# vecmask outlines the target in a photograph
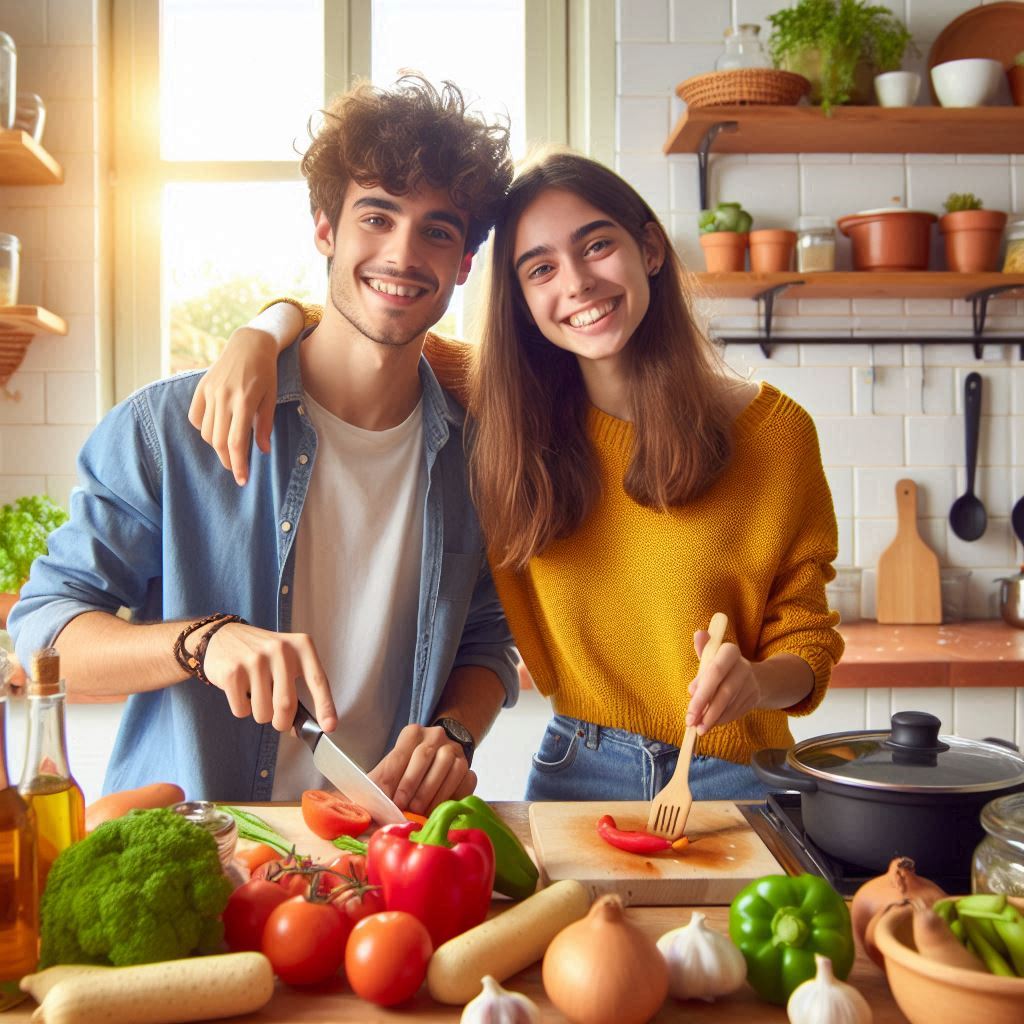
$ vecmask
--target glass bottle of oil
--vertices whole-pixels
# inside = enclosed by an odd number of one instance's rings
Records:
[[[19,979],[34,970],[37,962],[38,938],[38,900],[35,819],[32,810],[9,780],[6,756],[6,653],[0,649],[0,1012],[25,998],[18,988]]]
[[[19,786],[22,796],[28,801],[36,816],[39,892],[43,891],[49,870],[59,853],[84,836],[84,796],[69,771],[65,727],[65,683],[60,677],[59,653],[53,648],[47,648],[34,654],[31,675],[27,688],[29,711],[29,729],[25,763]]]

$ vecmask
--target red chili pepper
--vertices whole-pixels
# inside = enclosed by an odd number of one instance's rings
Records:
[[[368,873],[371,884],[381,884],[387,910],[405,910],[422,922],[430,934],[435,949],[444,942],[482,922],[490,906],[495,870],[493,845],[485,831],[478,829],[449,829],[450,822],[465,811],[458,802],[450,801],[438,806],[421,829],[416,823],[384,826],[370,837],[368,849]]]
[[[647,854],[656,853],[670,848],[672,843],[668,840],[645,831],[630,831],[618,829],[612,816],[604,814],[597,823],[597,832],[602,839],[614,847],[629,852],[641,854]]]

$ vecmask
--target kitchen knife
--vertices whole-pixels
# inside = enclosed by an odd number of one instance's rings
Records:
[[[365,809],[378,824],[404,823],[408,820],[394,802],[321,730],[313,716],[300,702],[293,725],[297,734],[312,750],[314,763],[323,775],[350,799]]]

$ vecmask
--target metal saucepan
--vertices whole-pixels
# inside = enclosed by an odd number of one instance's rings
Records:
[[[884,871],[894,856],[913,857],[922,876],[968,876],[973,850],[984,835],[978,818],[982,807],[997,796],[1024,790],[1024,756],[998,743],[939,735],[940,719],[923,712],[904,711],[891,716],[891,731],[859,731],[832,734],[803,741],[788,750],[768,749],[756,752],[751,762],[758,777],[768,786],[800,791],[803,826],[809,838],[825,852],[863,868]]]

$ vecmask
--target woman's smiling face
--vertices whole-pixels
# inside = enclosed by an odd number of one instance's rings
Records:
[[[660,268],[664,255],[660,234],[652,223],[646,226],[643,249],[620,224],[573,192],[550,187],[523,210],[516,228],[514,251],[514,273],[535,324],[547,340],[583,360],[618,360],[647,311],[650,297],[649,276]]]

